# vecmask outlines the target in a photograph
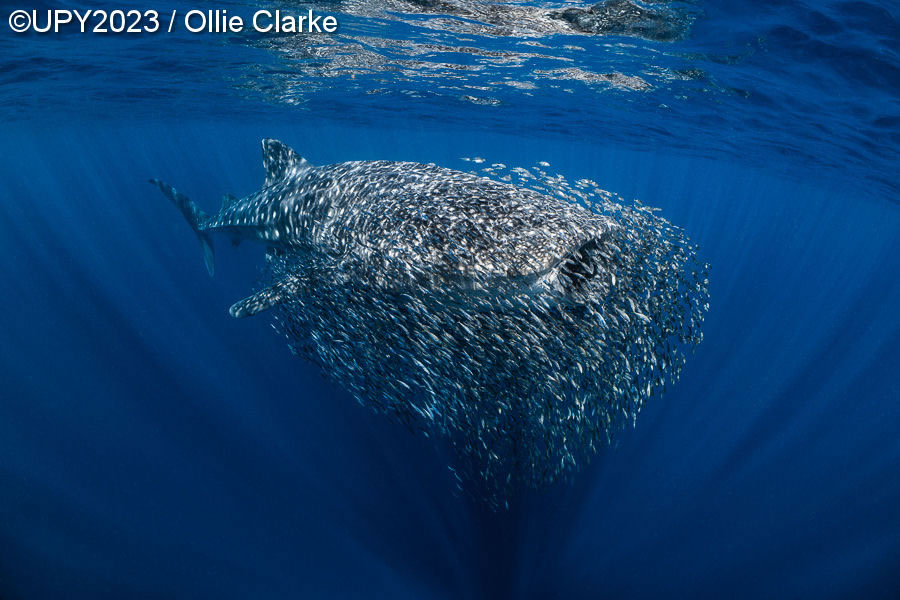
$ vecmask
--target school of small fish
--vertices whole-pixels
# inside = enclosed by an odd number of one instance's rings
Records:
[[[373,270],[371,259],[355,254],[331,255],[285,250],[268,254],[268,273],[275,281],[296,281],[298,291],[275,309],[275,327],[288,338],[292,351],[319,366],[323,373],[359,401],[432,436],[445,436],[454,452],[450,467],[464,490],[501,507],[522,487],[541,488],[583,467],[628,421],[633,423],[645,402],[678,378],[688,351],[702,340],[701,324],[708,307],[708,266],[699,259],[683,232],[638,202],[627,202],[586,179],[570,184],[563,176],[547,174],[544,162],[532,168],[510,168],[498,163],[479,169],[479,175],[520,186],[589,209],[572,211],[567,218],[584,220],[584,227],[603,225],[602,241],[579,250],[590,255],[595,271],[563,295],[485,270],[482,281],[461,286],[435,284],[446,280],[443,274],[432,272],[432,261],[412,260],[406,251],[379,252],[380,268]],[[535,232],[505,224],[503,220],[486,218],[475,223],[484,239],[535,236]],[[481,165],[483,159],[462,159]]]

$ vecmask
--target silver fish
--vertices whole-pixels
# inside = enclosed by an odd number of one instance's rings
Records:
[[[681,232],[643,206],[620,206],[604,191],[591,206],[571,200],[585,195],[563,187],[562,178],[554,179],[555,195],[429,164],[381,161],[348,162],[316,168],[279,141],[262,141],[266,180],[261,190],[240,200],[227,196],[218,214],[209,215],[169,185],[151,179],[181,211],[200,241],[209,273],[214,273],[213,235],[221,234],[236,242],[252,239],[266,244],[269,285],[230,307],[231,316],[244,317],[273,309],[277,329],[286,336],[292,351],[320,366],[323,372],[357,399],[429,434],[444,434],[457,452],[454,471],[491,504],[501,507],[518,486],[541,487],[584,465],[624,422],[633,421],[646,400],[679,375],[686,349],[701,341],[700,325],[708,305],[707,270]]]

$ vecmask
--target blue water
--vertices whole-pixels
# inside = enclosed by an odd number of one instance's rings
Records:
[[[16,36],[0,21],[0,333],[0,598],[301,598],[900,597],[900,131],[900,12],[887,2],[704,2],[672,5],[689,25],[677,41],[532,32],[528,38],[452,27],[428,14],[366,13],[362,1],[317,5],[342,17],[339,35],[321,42],[327,51],[265,35]],[[498,512],[457,491],[445,447],[356,403],[291,353],[265,317],[231,320],[226,307],[249,292],[260,278],[261,248],[220,246],[216,279],[207,278],[195,240],[175,210],[145,180],[160,176],[212,211],[223,193],[247,194],[262,185],[260,138],[281,138],[317,165],[356,159],[403,159],[471,169],[465,155],[522,167],[545,161],[570,180],[588,177],[626,198],[638,198],[684,229],[711,267],[710,304],[703,339],[676,385],[647,404],[638,419],[585,470],[547,490],[524,493]],[[623,87],[596,76],[614,72],[646,82]],[[561,65],[579,70],[546,75]]]

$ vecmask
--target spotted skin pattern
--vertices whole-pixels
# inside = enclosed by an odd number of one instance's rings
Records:
[[[578,193],[560,187],[547,193],[433,165],[383,161],[349,162],[315,168],[282,143],[264,139],[265,187],[240,200],[227,197],[219,213],[210,217],[168,185],[151,180],[180,209],[207,250],[212,234],[265,243],[270,284],[230,308],[232,317],[245,317],[273,309],[275,324],[295,353],[319,366],[324,373],[358,400],[431,435],[445,435],[455,452],[453,467],[463,488],[500,507],[521,487],[542,487],[584,466],[626,421],[633,421],[646,401],[678,377],[687,350],[702,340],[700,326],[708,306],[707,272],[681,231],[642,206],[626,207],[605,197],[593,205],[576,201]]]
[[[202,232],[223,232],[238,240],[255,239],[281,248],[314,248],[333,255],[353,254],[382,267],[399,257],[411,263],[428,264],[440,277],[474,283],[484,277],[515,277],[536,279],[550,270],[568,253],[615,226],[612,221],[575,204],[501,182],[432,165],[402,162],[376,161],[351,162],[316,168],[298,157],[290,158],[282,144],[266,139],[263,147],[271,175],[261,191],[233,203],[198,227]]]

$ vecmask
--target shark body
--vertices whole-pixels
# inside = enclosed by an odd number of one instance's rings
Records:
[[[230,315],[243,318],[272,308],[274,325],[294,353],[308,360],[359,401],[428,433],[446,435],[457,455],[458,476],[474,484],[487,501],[498,506],[520,486],[541,487],[586,464],[625,422],[633,421],[648,398],[677,378],[688,350],[702,340],[701,324],[708,306],[707,269],[682,233],[647,207],[620,205],[609,196],[595,195],[590,209],[574,201],[583,197],[559,178],[549,178],[545,187],[560,197],[433,165],[383,161],[351,162],[315,167],[280,142],[263,140],[266,181],[259,191],[239,200],[227,195],[218,214],[210,215],[166,183],[151,179],[180,210],[200,241],[210,275],[214,269],[214,236],[265,243],[270,284],[230,307]]]
[[[585,280],[598,274],[604,253],[591,252],[616,223],[576,204],[502,182],[430,164],[386,161],[358,161],[315,167],[282,142],[267,139],[262,142],[266,179],[260,191],[240,199],[226,195],[219,213],[210,216],[173,187],[156,179],[151,180],[181,211],[199,239],[210,276],[214,274],[213,234],[225,235],[236,244],[246,240],[260,241],[274,252],[285,251],[341,260],[351,257],[366,265],[378,283],[397,285],[405,278],[428,279],[432,284],[484,291],[512,286],[563,294],[576,291]],[[299,293],[307,277],[298,271],[230,307],[233,317],[252,316],[277,304],[291,293]]]

